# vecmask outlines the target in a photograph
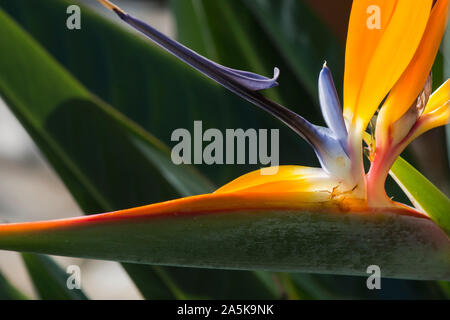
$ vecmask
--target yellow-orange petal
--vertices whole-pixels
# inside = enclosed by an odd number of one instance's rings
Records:
[[[411,135],[408,139],[407,144],[408,144],[421,135],[426,132],[434,128],[446,125],[450,123],[450,101],[448,101],[442,105],[438,108],[434,110],[423,115],[419,120]]]
[[[424,110],[423,114],[426,114],[434,111],[442,106],[450,100],[450,79],[446,79],[448,80],[443,84],[431,95],[429,100]]]
[[[387,27],[394,9],[397,1],[381,0],[375,1],[354,1],[352,7],[349,23],[346,46],[345,61],[344,88],[344,115],[347,121],[351,122],[356,101],[359,91],[371,59],[380,40]],[[367,12],[370,5],[378,7],[383,14],[380,17],[381,28],[369,29],[367,27],[368,16]]]
[[[413,103],[421,91],[425,84],[432,67],[442,39],[445,31],[448,17],[449,0],[438,0],[433,9],[423,37],[416,53],[408,67],[390,92],[383,107],[385,112],[382,113],[383,118],[378,119],[387,127],[399,119],[409,108]]]
[[[264,169],[253,171],[238,178],[223,186],[215,192],[217,194],[222,193],[239,192],[257,190],[276,191],[281,189],[268,189],[263,186],[279,183],[286,185],[282,185],[283,191],[289,184],[289,189],[293,190],[293,185],[297,186],[297,191],[313,191],[319,189],[317,188],[326,189],[322,185],[338,184],[336,179],[332,179],[325,171],[320,168],[315,168],[300,166],[279,166],[274,175],[266,175],[262,174]]]
[[[432,94],[425,108],[423,113],[420,117],[407,138],[403,143],[405,146],[424,133],[432,129],[437,127],[442,126],[449,124],[450,120],[450,79],[446,79],[448,80],[438,89]]]
[[[433,0],[412,1],[408,0],[387,1],[361,0],[354,2],[351,14],[346,53],[346,62],[344,82],[344,114],[347,124],[351,124],[364,129],[372,117],[379,105],[398,80],[409,64],[417,49],[428,21]],[[370,17],[367,10],[370,6],[379,6],[381,15],[381,29],[369,29],[367,24]]]

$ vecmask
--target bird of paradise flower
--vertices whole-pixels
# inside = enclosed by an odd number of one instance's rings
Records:
[[[335,88],[331,71],[325,62],[319,76],[319,96],[321,109],[327,128],[312,124],[301,116],[263,96],[259,91],[277,86],[279,71],[276,67],[272,78],[222,66],[200,55],[164,35],[145,23],[135,18],[107,0],[97,0],[113,11],[125,22],[183,61],[236,94],[275,116],[291,128],[312,146],[321,164],[321,169],[299,166],[280,166],[274,175],[261,174],[262,169],[242,176],[220,188],[213,193],[185,198],[147,206],[87,217],[46,222],[0,225],[0,235],[20,235],[21,233],[64,228],[69,225],[86,225],[100,222],[170,214],[187,214],[213,212],[230,212],[236,210],[305,210],[309,212],[329,212],[348,213],[389,211],[401,215],[427,218],[426,213],[391,200],[386,194],[384,185],[390,169],[398,157],[410,142],[430,129],[448,124],[450,117],[450,80],[447,81],[431,94],[431,69],[447,24],[449,0],[398,1],[367,0],[355,1],[351,12],[346,49],[343,104],[342,108]],[[380,28],[366,28],[367,7],[375,4],[379,6],[383,15]],[[363,140],[368,146],[366,153],[371,163],[370,170],[366,174],[363,164]],[[447,253],[449,245],[448,237],[444,234],[437,237]],[[368,134],[366,130],[371,120],[375,123],[373,135]]]
[[[259,94],[258,91],[276,86],[279,70],[275,68],[274,77],[270,78],[248,72],[228,68],[211,61],[158,32],[154,28],[131,16],[107,0],[99,0],[103,5],[112,10],[124,21],[182,60],[235,93],[267,111],[284,122],[312,145],[321,163],[322,169],[296,166],[281,166],[277,174],[269,176],[262,175],[260,171],[247,174],[224,186],[211,195],[197,201],[210,200],[226,193],[267,193],[267,197],[276,197],[274,191],[279,189],[283,195],[292,194],[292,201],[286,201],[287,205],[304,201],[312,205],[319,202],[323,205],[348,203],[362,207],[405,207],[389,199],[385,193],[384,184],[390,169],[396,159],[409,143],[423,133],[435,127],[447,124],[449,119],[450,81],[446,81],[436,92],[431,95],[431,69],[445,30],[448,12],[448,1],[439,1],[433,6],[431,0],[413,4],[407,1],[378,1],[384,18],[380,28],[372,29],[367,27],[367,9],[374,1],[356,1],[351,12],[346,52],[344,86],[344,110],[342,111],[330,70],[325,63],[319,77],[319,95],[322,112],[328,128],[313,125],[299,115]],[[363,169],[362,138],[370,139],[365,133],[366,128],[377,110],[382,103],[375,127],[375,141],[370,141],[370,158],[372,163],[368,175]]]

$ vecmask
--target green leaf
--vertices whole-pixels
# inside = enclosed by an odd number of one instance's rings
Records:
[[[65,272],[60,266],[49,257],[43,255],[27,254],[22,254],[23,259],[34,286],[41,299],[48,300],[87,300],[88,298],[81,289],[69,289],[67,285],[67,280],[70,275]]]
[[[0,58],[0,93],[47,157],[85,212],[91,213],[115,210],[174,198],[179,196],[207,192],[213,190],[211,184],[191,167],[174,165],[171,161],[169,151],[163,144],[116,111],[93,96],[58,65],[29,37],[22,32],[6,15],[1,14],[2,29],[0,32],[2,39]],[[167,286],[161,286],[164,281],[154,282],[144,281],[137,285],[145,293],[165,292],[160,296],[145,296],[149,298],[173,298],[175,293]],[[149,281],[158,275],[150,274],[151,269],[143,267],[141,271],[130,277],[139,278],[147,274]],[[268,290],[265,298],[273,297]],[[130,266],[125,266],[126,270],[135,269]],[[25,80],[21,74],[27,74]]]
[[[0,271],[0,300],[28,300],[28,299],[25,295],[12,285],[4,275]]]
[[[418,171],[403,159],[399,157],[391,169],[391,175],[407,195],[411,201],[416,207],[420,208],[430,216],[432,220],[444,230],[448,234],[450,234],[450,199],[437,188]]]
[[[158,209],[165,205],[145,207],[138,212],[130,212],[20,225],[0,225],[0,249],[149,264],[231,269],[243,269],[359,275],[367,275],[366,270],[369,265],[379,265],[384,277],[426,280],[450,280],[450,243],[447,235],[433,222],[426,218],[380,211],[364,212],[308,212],[300,210],[275,211],[269,210],[245,210],[235,209],[222,212],[195,211],[181,204],[173,212],[159,213]],[[230,202],[239,200],[231,195],[222,200]]]

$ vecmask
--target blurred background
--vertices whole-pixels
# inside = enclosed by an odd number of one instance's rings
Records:
[[[48,164],[31,139],[3,102],[0,99],[0,219],[9,222],[28,221],[68,217],[82,214],[78,206],[59,178]],[[140,299],[141,295],[120,265],[113,262],[108,262],[55,257],[56,261],[65,267],[74,263],[82,268],[82,286],[89,297],[96,299]],[[407,151],[408,159],[445,193],[449,196],[449,169],[447,153],[445,128],[431,131],[416,141]],[[208,56],[208,48],[196,47],[185,35],[190,27],[188,18],[187,23],[177,27],[176,18],[168,0],[114,0],[115,3],[130,13],[148,22],[168,36],[185,39],[184,43],[193,47]],[[340,55],[326,58],[339,62],[334,64],[335,74],[342,74],[342,56],[346,35],[347,22],[351,6],[351,0],[296,0],[308,5],[315,15],[334,35],[341,50]],[[31,297],[37,297],[31,284],[19,255],[15,253],[0,251],[0,268],[13,283]],[[229,66],[248,70],[251,63],[242,62],[243,66],[225,55],[231,56],[233,51],[233,38],[229,41],[217,56]],[[80,3],[93,9],[114,23],[124,27],[116,17],[92,0],[78,0],[71,3]],[[285,36],[294,43],[306,43],[311,40],[303,35],[292,33]],[[286,98],[287,106],[298,110],[305,107],[302,103],[303,99]],[[289,86],[290,73],[285,77],[287,67],[281,68],[283,85],[286,90],[295,90],[295,85]],[[257,24],[243,24],[244,31],[254,32],[255,28],[270,33],[270,31]],[[311,151],[302,151],[307,165],[315,164],[314,156]],[[286,18],[282,23],[281,30],[296,30],[290,25],[296,23]],[[229,180],[230,174],[224,174],[215,181],[219,184]],[[449,73],[448,60],[441,57],[444,72]],[[284,163],[292,164],[293,157],[288,155],[281,159]],[[286,1],[282,10],[288,10],[296,1]],[[267,60],[276,64],[281,63],[271,56]],[[298,91],[299,98],[303,96],[308,89]],[[313,114],[311,119],[320,124],[320,119]],[[238,169],[242,174],[250,168],[243,167]],[[315,57],[318,62],[323,61],[326,57]],[[252,41],[257,42],[261,40],[255,35]],[[249,127],[257,127],[257,123],[250,123]],[[266,63],[263,68],[269,68],[273,66]],[[299,148],[304,150],[305,146],[300,142]],[[215,168],[205,168],[211,172]],[[313,82],[311,91],[315,91]],[[390,284],[395,287],[396,281]],[[165,132],[162,138],[167,138]],[[448,40],[445,45],[450,45]]]

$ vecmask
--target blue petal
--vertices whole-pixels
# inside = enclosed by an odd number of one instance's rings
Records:
[[[319,97],[322,113],[325,121],[336,137],[340,142],[345,151],[347,148],[347,131],[344,120],[342,110],[336,90],[330,69],[324,64],[323,68],[319,76]]]
[[[200,55],[194,51],[171,39],[152,27],[122,11],[114,10],[119,16],[123,20],[144,34],[160,46],[188,64],[214,80],[222,84],[226,81],[232,81],[252,91],[257,91],[271,88],[278,85],[277,80],[280,73],[278,68],[274,68],[274,76],[270,78],[246,71],[237,70],[225,67],[206,58]]]
[[[319,126],[315,126],[315,133],[314,137],[318,141],[313,144],[315,145],[314,149],[322,168],[330,174],[342,178],[346,178],[351,168],[351,163],[350,159],[339,140],[335,137],[334,133],[331,129]]]

